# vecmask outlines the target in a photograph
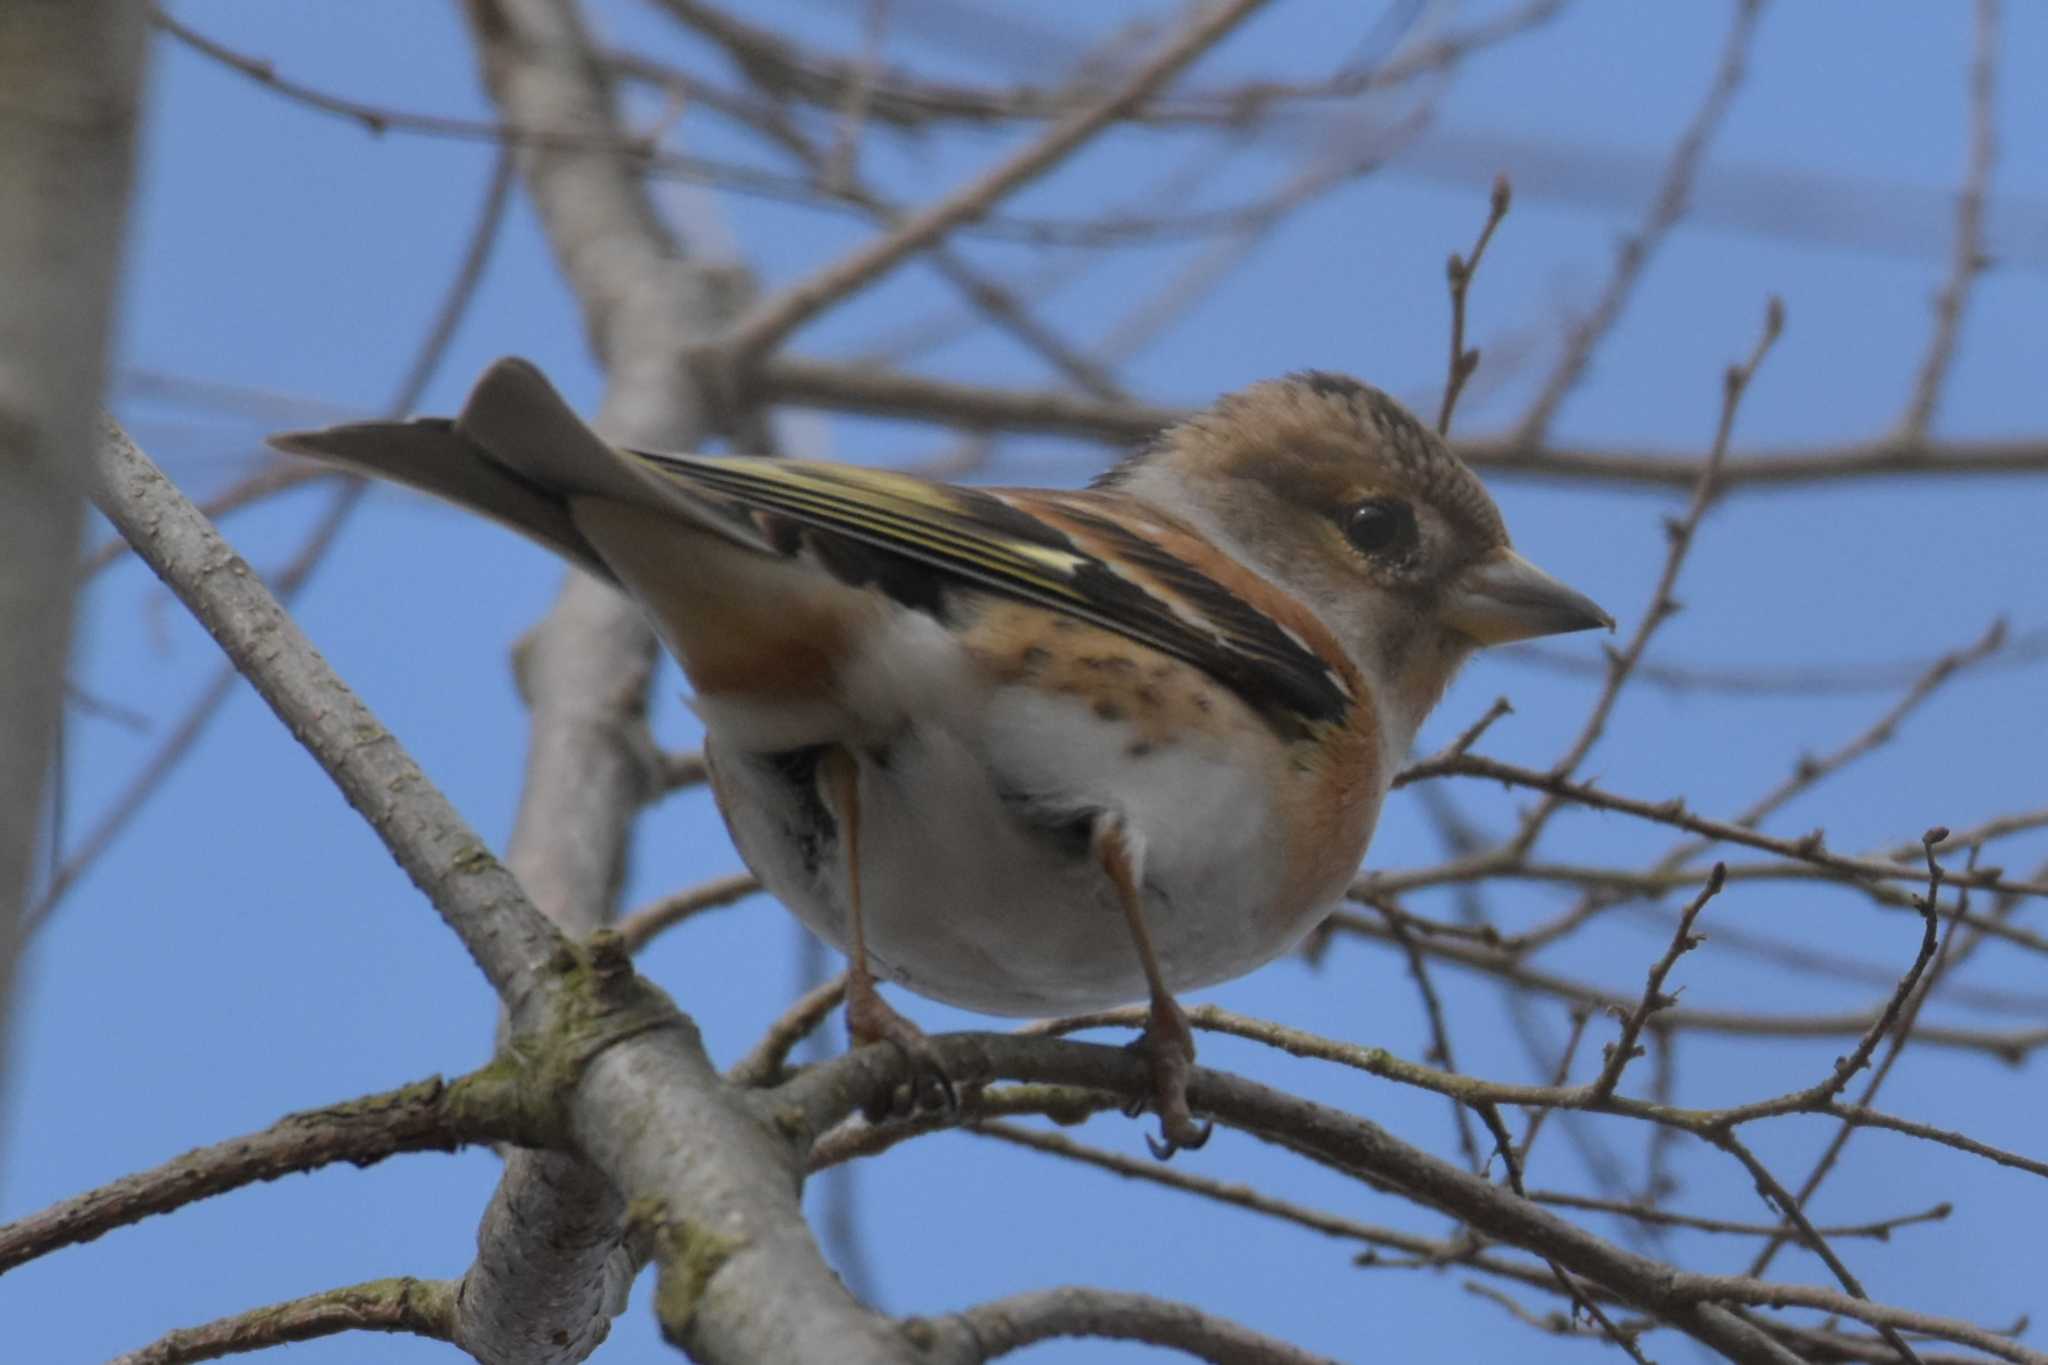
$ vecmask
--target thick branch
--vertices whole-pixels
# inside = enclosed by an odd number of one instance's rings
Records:
[[[591,344],[610,363],[611,381],[598,425],[614,438],[636,445],[694,446],[709,433],[692,387],[651,377],[674,363],[685,343],[722,322],[735,271],[689,258],[646,196],[606,79],[574,5],[557,0],[496,0],[468,7],[484,81],[507,121],[577,134],[573,140],[524,148],[519,164],[563,273],[581,303]],[[514,668],[530,714],[528,761],[507,860],[542,910],[574,937],[585,937],[615,917],[633,829],[655,781],[656,751],[646,727],[647,699],[657,657],[652,633],[634,605],[581,573],[570,573],[552,610],[518,645]],[[481,1222],[476,1261],[462,1279],[456,1338],[472,1353],[501,1365],[543,1365],[583,1359],[601,1343],[625,1301],[632,1269],[619,1244],[626,1207],[608,1177],[579,1159],[559,1153],[515,1152]]]
[[[656,1307],[665,1329],[700,1360],[895,1359],[906,1349],[880,1319],[860,1308],[825,1265],[802,1218],[787,1149],[738,1110],[691,1038],[663,1033],[608,1052],[576,1094],[580,1146],[603,1176],[553,1159],[523,1160],[501,1186],[481,1241],[478,1273],[490,1261],[519,1270],[463,1298],[464,1343],[489,1332],[494,1361],[580,1359],[616,1310],[615,1210],[630,1204],[662,1274]],[[551,246],[584,311],[586,329],[610,376],[598,427],[616,440],[647,447],[691,447],[711,433],[707,412],[680,359],[730,317],[749,287],[743,267],[693,253],[669,231],[638,178],[644,164],[627,146],[605,72],[570,0],[470,0],[468,10],[491,96],[512,123],[588,134],[584,142],[528,145],[520,161]],[[536,737],[520,839],[533,830],[536,874],[568,877],[556,894],[535,890],[543,905],[562,907],[584,933],[611,915],[625,835],[651,789],[657,764],[641,728],[652,638],[629,603],[576,576],[554,614],[522,650],[521,678],[534,709]],[[729,1271],[721,1238],[739,1239]]]
[[[1234,1076],[1197,1068],[1188,1095],[1196,1110],[1342,1171],[1392,1186],[1493,1238],[1537,1253],[1736,1361],[1783,1365],[1790,1358],[1765,1332],[1742,1319],[1726,1305],[1798,1305],[1965,1342],[2029,1365],[2048,1365],[2048,1359],[1971,1324],[1868,1303],[1833,1290],[1691,1274],[1615,1246],[1501,1187],[1399,1141],[1367,1121]],[[1037,1038],[977,1034],[933,1039],[949,1075],[1092,1087],[1125,1096],[1145,1096],[1150,1085],[1143,1060],[1122,1049]],[[907,1079],[902,1060],[892,1049],[878,1046],[859,1050],[803,1074],[777,1091],[785,1121],[821,1130]]]
[[[514,1004],[534,987],[560,937],[478,836],[321,656],[242,558],[110,419],[104,419],[94,453],[100,486],[95,500],[132,546],[205,627],[299,742],[312,754],[462,941],[501,997]]]
[[[665,1004],[637,999],[632,1028],[602,1038],[601,1057],[560,1080],[574,1143],[642,1216],[663,1274],[656,1305],[666,1330],[707,1363],[838,1360],[910,1364],[912,1351],[885,1322],[853,1301],[812,1242],[797,1196],[797,1164],[783,1137],[755,1120],[716,1076],[693,1030]],[[612,935],[608,973],[584,964],[278,608],[251,573],[138,450],[109,422],[99,451],[109,515],[209,629],[372,825],[513,1003],[538,993],[559,1021],[575,982],[631,980],[624,952]]]

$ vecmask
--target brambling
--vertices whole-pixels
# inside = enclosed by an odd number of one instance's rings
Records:
[[[1337,904],[1359,867],[1389,783],[1425,716],[1475,647],[1613,623],[1598,606],[1517,556],[1488,492],[1447,446],[1384,393],[1346,377],[1312,372],[1254,385],[1165,432],[1082,491],[953,487],[874,469],[781,459],[663,454],[614,448],[589,430],[532,365],[508,358],[486,372],[458,418],[350,425],[273,438],[278,448],[407,483],[498,519],[634,596],[691,679],[716,800],[741,854],[769,890],[850,958],[846,1021],[855,1042],[890,1040],[928,1067],[923,1035],[877,994],[877,977],[983,1013],[1041,1016],[1150,998],[1147,1055],[1167,1154],[1207,1139],[1184,1095],[1194,1043],[1173,993],[1237,977],[1289,950]]]

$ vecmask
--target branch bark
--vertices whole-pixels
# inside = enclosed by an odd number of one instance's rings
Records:
[[[794,356],[777,356],[762,363],[754,383],[760,399],[794,406],[1003,431],[1059,435],[1125,449],[1191,414],[1189,409],[1143,401],[1113,402],[1051,390],[985,386],[873,367]],[[2011,477],[2048,471],[2048,439],[2037,436],[2011,439],[1939,441],[1893,437],[1821,447],[1761,448],[1726,458],[1716,479],[1724,494],[1741,489],[1800,489],[1843,480],[1891,478]],[[1698,483],[1703,461],[1676,451],[1567,445],[1527,448],[1512,435],[1457,439],[1451,444],[1468,464],[1490,475],[1568,484],[1599,483],[1690,489]]]
[[[405,1151],[452,1151],[465,1144],[512,1136],[517,1127],[511,1105],[493,1101],[489,1087],[472,1078],[449,1085],[436,1077],[399,1089],[320,1109],[289,1115],[268,1128],[185,1153],[150,1170],[134,1173],[0,1228],[0,1273],[60,1248],[90,1241],[114,1229],[235,1189],[344,1161],[363,1168]]]
[[[453,1282],[400,1277],[361,1283],[268,1306],[170,1333],[145,1348],[116,1358],[112,1365],[183,1365],[354,1331],[376,1331],[450,1341],[457,1289]]]
[[[561,1109],[551,1119],[618,1192],[659,1272],[655,1307],[664,1332],[699,1361],[917,1365],[917,1352],[892,1325],[856,1301],[825,1262],[802,1215],[795,1139],[718,1078],[693,1025],[633,974],[621,940],[607,930],[580,951],[565,940],[356,697],[341,683],[241,560],[143,454],[109,421],[100,447],[101,505],[153,569],[181,597],[372,826],[470,950],[526,1033],[513,1039],[510,1059],[526,1066],[527,1101]]]
[[[282,722],[325,770],[463,942],[499,995],[515,1010],[537,990],[561,936],[365,704],[338,677],[249,566],[111,419],[103,419],[96,448],[99,506],[140,555],[209,632]]]
[[[934,1361],[947,1365],[978,1365],[1043,1341],[1075,1336],[1139,1342],[1174,1349],[1215,1365],[1335,1365],[1328,1359],[1185,1304],[1145,1295],[1075,1285],[1018,1294],[942,1317],[914,1321],[906,1326],[915,1338],[925,1342]]]
[[[598,428],[626,444],[688,448],[712,433],[696,388],[680,378],[683,354],[727,322],[748,288],[743,267],[698,253],[669,230],[643,189],[643,163],[631,156],[607,72],[570,0],[472,0],[467,9],[486,86],[507,123],[585,133],[588,137],[522,149],[521,170],[564,275],[583,308],[586,332],[610,374]],[[575,937],[584,937],[614,918],[633,826],[653,789],[658,762],[644,715],[656,658],[654,638],[635,607],[611,589],[572,572],[556,605],[519,647],[516,671],[531,712],[529,763],[508,860],[539,906]],[[619,1244],[627,1207],[610,1178],[576,1157],[554,1152],[514,1152],[480,1227],[478,1260],[465,1276],[457,1310],[457,1341],[493,1363],[545,1365],[583,1359],[605,1338],[611,1318],[623,1308],[634,1268]],[[729,1337],[739,1358],[766,1358],[743,1330]]]
[[[1735,1276],[1690,1273],[1607,1242],[1501,1186],[1400,1141],[1369,1121],[1232,1075],[1197,1067],[1190,1085],[1189,1099],[1198,1111],[1339,1171],[1391,1186],[1407,1197],[1442,1211],[1488,1237],[1536,1253],[1736,1362],[1781,1365],[1798,1359],[1735,1307],[1805,1307],[1896,1330],[1929,1334],[2027,1365],[2048,1365],[2047,1356],[1976,1324],[1867,1301],[1836,1290]],[[948,1074],[969,1081],[993,1079],[1090,1088],[1126,1097],[1144,1097],[1149,1083],[1143,1060],[1123,1049],[1018,1035],[956,1034],[932,1039]],[[908,1079],[902,1057],[889,1047],[873,1045],[808,1070],[771,1096],[780,1124],[822,1132]]]

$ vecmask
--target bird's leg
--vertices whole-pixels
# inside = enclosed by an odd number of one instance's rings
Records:
[[[1148,1061],[1163,1140],[1146,1139],[1156,1159],[1167,1160],[1178,1150],[1199,1148],[1208,1141],[1214,1124],[1195,1122],[1185,1094],[1195,1054],[1192,1032],[1183,1011],[1166,986],[1144,916],[1139,874],[1141,855],[1120,817],[1105,813],[1097,817],[1091,840],[1092,853],[1109,877],[1130,929],[1148,986],[1150,998],[1150,1019],[1136,1046]]]
[[[886,1041],[903,1053],[911,1073],[911,1098],[915,1104],[935,1099],[949,1109],[957,1106],[957,1096],[922,1030],[883,1000],[868,961],[863,916],[860,865],[860,814],[857,761],[847,748],[835,745],[827,749],[819,762],[818,781],[837,822],[846,861],[847,908],[851,946],[845,1009],[846,1026],[853,1046]],[[869,1113],[870,1120],[878,1120],[882,1113]]]

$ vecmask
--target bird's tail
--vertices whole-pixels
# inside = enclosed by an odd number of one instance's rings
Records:
[[[742,539],[730,522],[693,505],[680,489],[647,475],[582,421],[534,365],[509,357],[493,364],[479,380],[458,417],[347,424],[314,431],[282,433],[268,438],[273,448],[411,486],[484,514],[524,534],[602,578],[615,579],[614,572],[576,523],[570,508],[573,500],[597,500],[665,512],[732,540]]]

